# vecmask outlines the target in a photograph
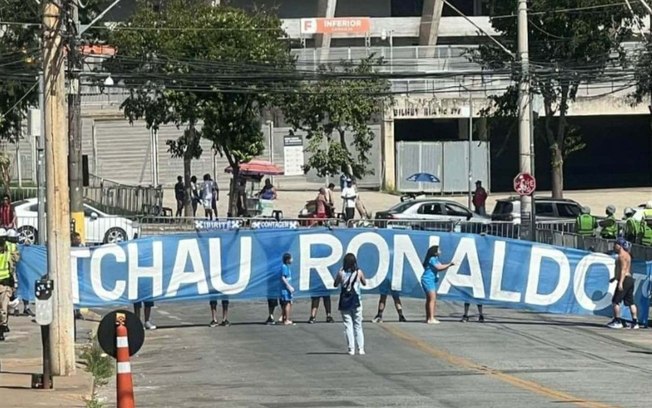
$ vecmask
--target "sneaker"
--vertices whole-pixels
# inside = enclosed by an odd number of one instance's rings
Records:
[[[349,355],[353,356],[355,353],[353,349],[349,349],[348,352]]]
[[[316,322],[316,318],[314,317],[310,317],[308,323],[311,324],[315,324]]]
[[[466,315],[465,315],[461,318],[460,322],[467,322],[469,321],[469,317]]]
[[[0,332],[0,341],[5,341],[4,333],[1,331]]]
[[[211,320],[210,324],[209,322],[209,327],[217,327],[219,323],[215,320]]]
[[[623,324],[619,321],[615,320],[612,320],[608,325],[607,323],[607,327],[614,329],[621,329],[623,328]]]
[[[428,324],[434,324],[432,325],[440,324],[440,321],[436,319],[432,319],[425,322]]]
[[[480,315],[478,319],[478,320],[480,323],[484,323],[485,321],[485,319],[483,315]]]
[[[265,323],[267,325],[275,325],[276,323],[276,322],[273,317],[274,316],[269,316]]]
[[[333,323],[335,322],[332,316],[328,316],[326,320],[327,323]]]
[[[366,354],[364,349],[359,349],[358,354],[360,355],[364,355]]]
[[[381,323],[383,322],[382,317],[381,315],[376,315],[372,320],[373,323]]]
[[[26,308],[23,312],[23,315],[33,317],[35,317],[35,315],[31,310],[30,308]]]
[[[219,326],[226,327],[230,326],[232,324],[229,322],[230,321],[226,319],[222,321],[219,325]]]
[[[635,330],[637,330],[641,327],[637,324],[634,324],[630,326],[630,329]]]
[[[403,314],[400,314],[399,317],[399,322],[407,322],[407,321]]]
[[[158,327],[149,321],[146,321],[144,326],[146,330],[156,330],[157,328]]]

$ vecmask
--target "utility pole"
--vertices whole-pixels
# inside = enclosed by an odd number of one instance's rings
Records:
[[[70,216],[68,178],[65,97],[63,32],[65,25],[63,16],[64,10],[63,0],[48,0],[44,2],[43,17],[43,65],[45,86],[44,101],[45,128],[43,133],[45,140],[46,187],[47,228],[47,257],[49,277],[54,280],[53,303],[53,320],[50,326],[50,335],[52,374],[61,376],[75,373],[74,329],[70,259]]]
[[[521,68],[521,75],[519,89],[519,98],[518,102],[519,110],[519,169],[521,173],[530,173],[532,169],[532,153],[531,114],[531,110],[530,106],[531,102],[529,84],[529,56],[528,33],[527,0],[517,0],[518,4],[518,51]],[[533,208],[533,196],[521,196],[521,222],[520,235],[522,239],[533,239],[534,235]]]
[[[68,138],[69,142],[68,155],[68,162],[70,197],[70,210],[75,232],[79,233],[82,241],[85,242],[85,221],[83,204],[82,167],[82,135],[80,74],[83,68],[82,62],[78,7],[76,1],[69,1],[67,13],[68,45],[67,59],[69,84],[68,97]]]

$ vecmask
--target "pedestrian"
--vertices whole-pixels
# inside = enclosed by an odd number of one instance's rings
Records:
[[[623,323],[620,317],[620,303],[623,302],[625,306],[629,307],[632,319],[632,329],[638,329],[639,327],[637,320],[637,308],[634,299],[634,295],[635,283],[631,273],[631,255],[628,253],[631,248],[631,244],[623,238],[619,237],[614,244],[614,250],[617,255],[615,269],[615,276],[609,282],[617,282],[617,286],[612,299],[613,315],[613,319],[608,325],[609,328],[619,329],[624,327]]]
[[[277,194],[275,189],[269,178],[267,178],[263,187],[259,193],[259,198],[265,200],[274,200],[277,198]]]
[[[15,282],[14,277],[11,272],[11,254],[6,243],[7,233],[4,228],[0,228],[0,341],[5,341],[5,334],[10,332],[8,324],[9,314],[9,304],[15,288]]]
[[[276,307],[279,306],[279,300],[276,296],[272,298],[268,298],[268,317],[266,321],[265,322],[266,325],[275,325],[276,323],[274,316],[274,312]],[[278,321],[283,321],[282,316],[281,317]]]
[[[618,232],[618,226],[615,217],[616,208],[612,205],[608,205],[606,208],[606,213],[607,217],[603,220],[598,223],[601,228],[600,234],[601,238],[606,239],[615,239]]]
[[[17,278],[16,269],[17,264],[20,258],[19,243],[19,233],[14,229],[7,230],[7,245],[9,252],[11,255],[11,272],[14,279],[14,295],[12,299],[16,306],[14,309],[14,316],[18,316],[19,312],[18,308],[17,291],[17,286],[18,282]],[[32,317],[36,315],[34,313],[30,308],[29,299],[22,299],[23,309],[23,315]]]
[[[193,217],[196,217],[197,209],[198,205],[201,201],[199,187],[198,189],[197,182],[197,177],[193,175],[190,180],[191,181],[190,185],[191,193],[191,204],[193,213]]]
[[[343,268],[339,271],[334,283],[335,287],[341,286],[340,298],[338,307],[342,316],[348,348],[348,355],[355,355],[356,344],[359,355],[364,355],[365,351],[364,336],[362,324],[362,307],[360,295],[360,285],[366,286],[366,279],[362,270],[358,269],[357,260],[354,254],[350,253],[345,255],[343,262]]]
[[[631,243],[640,243],[639,239],[641,231],[641,223],[634,219],[635,210],[632,208],[626,208],[624,211],[624,215],[625,225],[623,231],[623,235],[626,240]]]
[[[320,188],[317,196],[315,200],[316,204],[316,212],[315,217],[320,219],[327,218],[327,199],[328,201],[326,190],[324,187]]]
[[[212,197],[211,206],[213,213],[216,219],[218,217],[218,213],[219,191],[219,187],[216,181],[211,178],[210,180],[211,184],[212,192]]]
[[[425,311],[426,309],[426,324],[439,324],[440,322],[435,318],[436,310],[436,293],[439,279],[437,274],[446,270],[455,264],[454,263],[442,264],[439,258],[440,254],[438,245],[434,245],[429,248],[423,262],[424,272],[421,278],[421,284],[426,296]]]
[[[0,227],[6,229],[16,228],[16,215],[13,207],[11,203],[10,195],[6,194],[3,196],[3,200],[0,206]]]
[[[591,209],[585,206],[580,209],[580,213],[576,219],[575,224],[575,230],[578,235],[585,238],[593,236],[594,232],[598,225],[596,219],[591,214]]]
[[[81,239],[81,235],[77,232],[75,231],[71,233],[71,247],[74,248],[78,247],[82,247],[84,246]],[[77,320],[83,320],[83,316],[80,309],[78,308],[74,308],[74,318]]]
[[[470,303],[466,302],[464,304],[464,313],[461,322],[468,322],[469,320],[468,312],[470,307]],[[479,322],[484,323],[485,319],[483,313],[483,305],[481,304],[477,304],[477,308],[479,316],[478,319]]]
[[[292,325],[294,324],[291,318],[293,295],[295,290],[291,284],[291,279],[292,281],[290,266],[292,262],[292,257],[289,253],[285,253],[282,258],[281,277],[280,275],[281,282],[280,301],[282,309],[282,320],[285,325]]]
[[[326,191],[327,201],[327,217],[330,218],[336,218],[336,209],[335,205],[334,194],[335,184],[330,182]]]
[[[248,215],[247,205],[246,182],[246,178],[240,177],[237,183],[237,197],[236,201],[237,215],[239,217],[247,217]]]
[[[205,213],[205,217],[212,221],[213,218],[213,209],[212,211],[213,203],[213,193],[214,187],[209,174],[205,174],[203,177],[203,183],[201,189],[201,198]]]
[[[175,215],[177,217],[181,217],[183,213],[183,209],[185,204],[185,197],[186,193],[182,175],[177,177],[177,182],[174,187],[176,203],[177,207]]]
[[[312,324],[316,323],[316,317],[320,302],[320,299],[322,299],[326,313],[326,323],[334,323],[334,320],[332,316],[331,302],[331,298],[330,294],[325,296],[319,296],[311,297],[311,308],[310,317],[308,323]]]
[[[475,212],[480,215],[486,216],[486,202],[488,195],[487,191],[482,187],[482,182],[478,179],[475,184],[476,188],[473,194],[473,203],[475,208]]]
[[[141,315],[141,310],[144,304],[144,315],[143,313],[144,321],[144,328],[147,330],[156,330],[157,326],[152,323],[151,318],[151,310],[154,306],[154,302],[148,301],[143,302],[138,302],[134,303],[134,312],[136,316],[140,319]]]
[[[210,300],[209,304],[211,312],[212,319],[209,325],[210,327],[214,327],[219,326],[226,327],[232,325],[228,319],[229,305],[229,300],[224,298],[221,302],[222,308],[222,321],[218,323],[217,318],[217,300]]]
[[[343,200],[344,217],[346,221],[352,220],[355,216],[356,204],[357,193],[350,178],[346,178],[346,187],[342,191],[341,196]]]
[[[377,323],[383,323],[383,315],[386,305],[388,295],[391,295],[394,303],[395,308],[398,314],[399,322],[405,322],[407,321],[403,314],[402,303],[398,291],[391,290],[391,283],[389,280],[385,280],[380,286],[380,295],[377,312],[376,316],[373,318],[372,322]]]

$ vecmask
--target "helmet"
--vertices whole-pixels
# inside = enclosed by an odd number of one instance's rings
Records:
[[[2,228],[0,228],[0,238],[6,238],[8,236],[7,231],[6,229]]]
[[[606,212],[608,215],[612,215],[615,214],[616,210],[615,206],[613,205],[608,205],[606,208]]]
[[[19,236],[18,232],[14,229],[9,229],[7,232],[7,236],[10,238],[15,238],[19,237]]]
[[[581,209],[581,213],[584,214],[590,214],[591,210],[588,206],[583,206]]]
[[[624,215],[627,216],[635,214],[635,210],[633,208],[629,207],[624,210]]]
[[[647,202],[645,206],[646,209],[652,209],[652,200],[651,200]]]

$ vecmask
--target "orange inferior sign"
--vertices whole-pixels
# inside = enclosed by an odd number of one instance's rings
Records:
[[[344,33],[366,33],[370,31],[371,25],[370,17],[344,17],[342,18],[302,18],[300,23],[301,34],[321,34]]]

